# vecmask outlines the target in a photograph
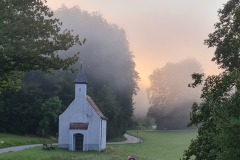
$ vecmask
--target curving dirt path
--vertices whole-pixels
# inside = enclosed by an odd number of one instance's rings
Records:
[[[6,148],[0,149],[0,154],[2,154],[8,152],[14,152],[23,150],[39,146],[42,146],[42,144],[34,144],[32,145],[28,145],[18,146]],[[127,144],[140,143],[142,140],[139,138],[126,134],[124,134],[124,138],[125,136],[127,140],[126,141],[118,142],[107,142],[107,145],[118,144]]]
[[[38,146],[42,146],[42,144],[34,144],[32,145],[28,145],[18,146],[6,148],[0,149],[0,154],[8,152],[14,152],[26,149],[31,148]]]
[[[124,136],[127,140],[126,141],[118,142],[108,142],[106,143],[111,145],[112,144],[128,144],[139,143],[143,141],[139,138],[126,134],[124,134]]]

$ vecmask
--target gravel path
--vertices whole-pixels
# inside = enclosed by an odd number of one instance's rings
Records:
[[[14,152],[24,150],[30,148],[32,148],[38,146],[42,146],[42,144],[35,144],[31,145],[28,145],[18,146],[6,148],[0,149],[0,154],[8,152]],[[118,142],[107,142],[108,145],[117,144],[125,144],[140,143],[142,140],[139,138],[126,134],[124,134],[124,136],[127,140],[126,141]]]
[[[0,154],[8,152],[13,152],[22,150],[35,147],[38,146],[42,146],[42,144],[34,144],[32,145],[28,145],[18,146],[6,148],[0,149]]]
[[[118,142],[107,142],[107,144],[128,144],[139,143],[143,141],[139,138],[126,134],[124,134],[124,136],[127,140],[126,141]]]

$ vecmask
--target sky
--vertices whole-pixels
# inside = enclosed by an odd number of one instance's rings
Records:
[[[203,44],[204,40],[208,38],[208,34],[214,31],[214,24],[218,21],[217,10],[223,7],[227,0],[48,0],[47,5],[54,10],[60,8],[63,4],[68,7],[72,7],[78,5],[81,9],[90,12],[98,12],[110,23],[116,24],[125,30],[130,49],[135,57],[136,69],[141,79],[139,83],[140,89],[141,89],[135,99],[137,108],[148,108],[145,91],[149,84],[148,78],[154,69],[163,67],[166,63],[171,62],[175,63],[188,58],[194,58],[200,62],[206,74],[215,74],[219,72],[218,67],[215,63],[210,61],[214,52],[214,48],[209,48]]]

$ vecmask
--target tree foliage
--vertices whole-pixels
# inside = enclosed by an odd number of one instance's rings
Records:
[[[185,155],[184,159],[189,159],[194,155],[196,160],[205,159],[218,159],[222,160],[233,159],[237,159],[240,153],[239,146],[240,139],[239,135],[240,129],[240,120],[239,112],[240,114],[239,101],[239,84],[240,86],[239,72],[234,71],[232,72],[225,72],[216,76],[209,76],[206,78],[201,96],[204,102],[200,104],[194,104],[192,108],[191,117],[191,121],[188,126],[196,125],[200,125],[198,133],[197,139],[193,140],[187,151],[185,151]]]
[[[8,90],[4,92],[0,95],[0,110],[1,114],[0,125],[1,123],[0,131],[5,132],[19,134],[38,134],[46,136],[50,134],[55,134],[57,131],[57,123],[55,119],[54,119],[52,115],[58,116],[60,111],[58,109],[59,105],[50,105],[49,103],[54,104],[53,100],[56,100],[55,104],[59,104],[60,103],[57,98],[49,98],[52,97],[56,97],[61,89],[60,85],[59,87],[60,82],[56,80],[54,81],[48,75],[44,75],[44,72],[29,72],[25,75],[21,89],[17,92],[14,90]],[[45,122],[48,121],[49,127],[41,125],[38,124],[45,118]],[[42,132],[36,132],[41,129]]]
[[[10,88],[19,88],[20,81],[24,75],[20,73],[32,70],[38,70],[47,71],[51,69],[65,69],[72,64],[78,59],[78,53],[65,59],[60,58],[56,51],[63,50],[67,50],[76,44],[81,44],[78,36],[74,36],[70,30],[65,30],[61,31],[62,24],[59,19],[53,18],[53,13],[45,4],[45,0],[2,0],[0,3],[0,92]]]
[[[225,8],[218,10],[220,22],[215,24],[215,31],[209,35],[209,39],[205,40],[205,43],[210,47],[216,47],[215,54],[213,59],[224,71],[218,75],[208,76],[205,80],[201,96],[203,103],[193,105],[191,115],[191,121],[189,125],[200,125],[197,138],[192,141],[188,149],[184,154],[184,160],[189,160],[192,156],[196,160],[203,160],[201,159],[211,160],[215,159],[220,160],[239,159],[240,155],[240,109],[239,105],[240,87],[240,76],[239,55],[240,47],[239,43],[240,11],[240,0],[230,0],[223,6]],[[199,78],[195,78],[194,86],[200,83]]]
[[[43,103],[42,104],[40,109],[41,109],[42,116],[41,114],[42,119],[40,120],[38,130],[37,128],[37,133],[42,136],[49,136],[52,131],[57,130],[57,127],[58,117],[61,112],[61,102],[59,98],[58,97],[54,97],[49,99]],[[54,133],[51,134],[54,135]]]
[[[188,122],[188,113],[190,110],[191,103],[196,100],[200,93],[199,89],[191,90],[187,87],[189,82],[191,81],[190,75],[194,72],[202,71],[200,65],[196,60],[192,59],[188,59],[177,63],[170,63],[166,64],[163,68],[154,70],[152,74],[149,76],[150,82],[150,87],[147,89],[148,99],[151,106],[148,110],[148,116],[154,118],[158,129],[178,129],[186,127],[186,123]]]
[[[212,61],[215,61],[221,68],[226,70],[228,71],[232,71],[240,68],[239,45],[240,47],[239,35],[240,13],[240,7],[239,0],[229,0],[225,5],[223,9],[218,10],[219,18],[219,22],[215,24],[215,30],[213,33],[209,34],[209,39],[205,40],[205,44],[209,47],[216,47],[216,49],[214,53],[215,55],[212,59]]]

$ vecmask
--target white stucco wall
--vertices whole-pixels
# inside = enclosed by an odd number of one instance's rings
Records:
[[[67,148],[70,150],[75,150],[75,142],[74,135],[78,133],[82,134],[84,136],[84,140],[83,142],[84,144],[83,149],[84,151],[91,150],[96,150],[100,151],[106,147],[106,120],[102,120],[101,118],[96,112],[87,100],[86,94],[87,86],[86,84],[75,84],[75,98],[74,100],[69,106],[59,117],[59,134],[58,143],[60,148]],[[88,130],[73,129],[69,130],[70,124],[75,122],[88,123]]]
[[[100,150],[105,148],[106,146],[106,131],[102,131],[105,129],[101,129],[102,125],[106,130],[106,120],[103,124],[101,118],[95,111],[89,103],[86,98],[78,98],[73,101],[70,105],[64,112],[64,113],[59,116],[59,147],[62,148],[67,148],[70,150],[74,150],[73,140],[73,135],[77,133],[80,133],[84,135],[84,151],[91,150]],[[70,130],[69,127],[71,122],[78,122],[89,123],[88,128],[88,130]]]
[[[105,149],[106,147],[106,136],[107,122],[106,120],[102,120],[102,128],[101,133],[102,131],[101,144],[101,150]]]
[[[75,84],[75,99],[82,98],[86,98],[87,85],[85,84]]]

